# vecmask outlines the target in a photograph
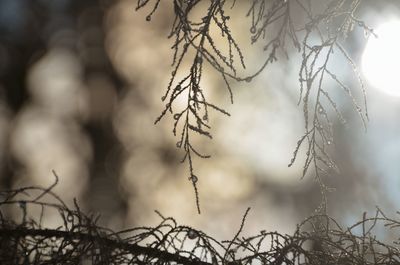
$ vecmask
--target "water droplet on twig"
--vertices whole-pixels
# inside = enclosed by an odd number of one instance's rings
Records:
[[[194,184],[197,183],[198,179],[197,176],[193,175],[192,174],[189,178],[190,182],[191,180],[193,184],[194,182]]]
[[[192,240],[197,238],[198,237],[198,233],[195,231],[196,230],[190,229],[187,234],[188,238]]]
[[[66,218],[68,222],[73,222],[74,220],[74,216],[72,214],[68,214]]]
[[[26,201],[19,201],[18,203],[20,208],[25,209],[26,209]]]

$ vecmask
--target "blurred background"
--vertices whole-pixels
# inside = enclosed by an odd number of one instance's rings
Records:
[[[253,234],[263,230],[277,230],[283,233],[292,233],[297,223],[311,214],[321,201],[320,189],[311,176],[301,179],[305,151],[300,150],[300,160],[291,168],[287,167],[304,127],[302,107],[297,105],[299,60],[293,53],[290,60],[279,60],[251,83],[233,84],[235,104],[229,105],[229,95],[217,75],[209,74],[204,81],[212,100],[231,113],[230,118],[214,113],[211,118],[213,140],[201,144],[201,148],[212,155],[212,159],[196,160],[202,215],[197,214],[192,186],[188,180],[187,167],[179,162],[183,154],[175,146],[176,140],[172,134],[172,121],[169,116],[157,125],[153,124],[163,107],[161,99],[171,74],[171,41],[167,37],[173,18],[171,4],[163,1],[150,22],[145,20],[149,10],[135,11],[136,0],[1,0],[0,5],[0,190],[30,185],[49,186],[54,180],[51,170],[55,170],[61,179],[55,190],[70,205],[76,197],[84,211],[102,214],[100,223],[113,229],[120,229],[142,225],[156,225],[160,220],[153,210],[175,218],[180,223],[198,228],[218,239],[232,238],[247,207],[252,207],[245,229],[245,234]],[[370,120],[366,134],[358,116],[344,95],[338,96],[340,108],[348,122],[346,127],[334,120],[334,143],[329,150],[341,170],[324,181],[336,190],[329,194],[329,212],[347,226],[361,218],[364,211],[372,215],[378,205],[391,215],[398,209],[400,182],[400,123],[397,119],[400,112],[400,90],[398,76],[400,56],[395,54],[399,36],[400,4],[396,1],[372,1],[364,1],[357,15],[378,32],[381,26],[382,36],[389,32],[387,42],[376,43],[357,28],[343,43],[357,64],[361,66],[366,80]],[[244,47],[248,68],[255,70],[262,62],[262,54],[250,47],[250,20],[244,17],[248,7],[244,2],[232,11],[232,33]],[[332,60],[342,79],[356,87],[354,77],[342,57]]]

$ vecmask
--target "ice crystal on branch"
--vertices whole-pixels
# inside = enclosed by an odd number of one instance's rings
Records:
[[[209,102],[205,95],[208,87],[202,87],[203,69],[206,63],[217,71],[225,82],[233,103],[233,96],[229,81],[251,81],[282,55],[289,59],[290,52],[297,52],[302,56],[299,65],[299,105],[302,105],[305,124],[305,132],[298,142],[289,166],[295,163],[300,146],[306,145],[306,159],[303,170],[303,178],[312,166],[316,179],[320,186],[324,200],[321,207],[326,208],[325,193],[328,189],[322,181],[322,176],[330,174],[334,170],[338,170],[329,153],[328,147],[333,144],[332,119],[329,114],[331,109],[343,124],[345,119],[329,91],[324,85],[325,80],[330,79],[350,98],[364,125],[368,118],[367,114],[365,89],[362,80],[355,64],[345,49],[342,43],[357,25],[370,34],[374,32],[365,23],[356,17],[356,12],[362,0],[331,0],[321,4],[311,0],[251,0],[247,15],[250,20],[250,28],[249,33],[252,43],[263,43],[266,58],[257,70],[247,76],[243,76],[238,70],[237,61],[244,70],[244,57],[238,44],[232,36],[228,23],[231,18],[225,14],[225,9],[235,7],[236,1],[218,0],[205,1],[199,0],[173,0],[174,21],[168,38],[174,39],[173,50],[173,70],[165,94],[161,97],[166,106],[156,121],[157,124],[168,112],[174,119],[173,134],[178,137],[177,147],[184,150],[184,161],[188,161],[191,181],[195,190],[197,208],[200,213],[198,190],[196,184],[198,179],[194,172],[193,157],[209,158],[194,147],[191,140],[192,135],[198,135],[212,139],[209,121],[209,111],[214,110],[229,116],[229,113],[219,106]],[[335,72],[330,63],[333,56],[342,57],[353,70],[364,99],[360,104],[353,91]],[[139,1],[137,3],[137,10],[151,3],[153,8],[149,15],[151,17],[160,4],[160,1]],[[207,6],[201,19],[194,19],[191,12],[200,6]],[[210,28],[216,28],[224,41],[216,41],[217,35]],[[182,61],[191,61],[190,67],[184,70]],[[178,99],[186,102],[182,108],[177,103]],[[183,77],[178,77],[178,72],[184,72]],[[224,44],[227,48],[227,55],[223,51]]]
[[[194,187],[198,212],[200,211],[197,183],[198,178],[195,174],[193,164],[193,156],[204,158],[210,158],[208,154],[203,154],[192,145],[191,139],[192,135],[200,135],[212,139],[209,122],[210,109],[228,116],[230,115],[226,110],[210,102],[205,95],[204,88],[201,83],[204,65],[208,64],[221,74],[230,94],[231,101],[233,104],[233,97],[228,78],[237,79],[234,62],[238,59],[244,69],[245,66],[243,55],[237,43],[232,36],[228,24],[230,17],[225,15],[226,1],[218,1],[184,0],[174,0],[173,5],[174,21],[168,38],[174,39],[173,50],[172,74],[165,93],[161,98],[165,103],[165,107],[160,116],[155,120],[157,124],[167,113],[171,114],[174,120],[173,133],[178,139],[176,146],[184,150],[183,162],[187,161],[189,165],[190,175],[189,179]],[[229,50],[226,54],[219,48],[211,31],[211,27],[217,27]],[[206,14],[198,21],[192,19],[191,12],[199,5],[207,5]],[[191,61],[190,69],[182,69],[182,61]],[[137,9],[144,7],[150,1],[138,1]],[[178,100],[186,101],[185,107],[179,109]],[[157,0],[153,10],[149,15],[153,14],[159,3]],[[178,72],[184,72],[183,77],[178,78]]]

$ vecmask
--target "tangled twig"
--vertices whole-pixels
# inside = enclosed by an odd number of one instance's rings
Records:
[[[201,231],[188,226],[178,225],[174,218],[166,218],[157,212],[162,221],[155,227],[138,227],[117,232],[98,226],[96,216],[88,216],[81,211],[76,200],[73,209],[67,207],[63,201],[52,191],[54,185],[48,188],[30,187],[1,192],[4,199],[0,203],[0,264],[186,264],[190,265],[199,264],[203,265],[234,264],[373,264],[399,264],[400,258],[399,243],[383,237],[382,231],[386,230],[397,239],[400,225],[400,220],[388,217],[378,208],[374,216],[369,217],[364,213],[362,220],[349,227],[341,227],[337,221],[325,214],[314,215],[301,222],[292,235],[275,232],[260,231],[258,235],[247,237],[240,236],[244,227],[249,209],[247,210],[233,239],[219,242]],[[50,210],[56,210],[60,226],[54,229],[42,227],[42,220]],[[15,210],[19,210],[24,217],[18,222],[15,217],[6,217],[7,207]],[[39,206],[42,210],[40,216],[32,210]],[[34,197],[33,193],[39,193],[40,197]]]

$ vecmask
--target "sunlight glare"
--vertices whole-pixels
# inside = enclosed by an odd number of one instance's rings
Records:
[[[364,51],[362,59],[362,69],[367,79],[372,86],[392,96],[400,96],[399,74],[400,64],[400,20],[394,20],[385,23],[380,26],[374,31],[378,37],[370,36],[370,37]]]

